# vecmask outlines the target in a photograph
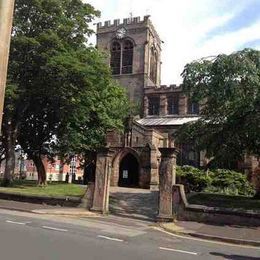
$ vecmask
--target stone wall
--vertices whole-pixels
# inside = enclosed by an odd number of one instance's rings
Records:
[[[158,87],[151,86],[145,87],[144,92],[144,117],[150,116],[149,113],[149,99],[152,98],[157,97],[160,101],[159,111],[159,115],[157,115],[161,117],[168,116],[195,116],[198,114],[189,114],[188,107],[188,99],[183,92],[181,87],[176,85],[172,85],[168,86],[164,85],[162,85]],[[178,113],[176,114],[169,114],[168,109],[168,101],[170,98],[178,100]]]
[[[187,221],[192,221],[208,223],[212,223],[220,225],[235,225],[244,226],[242,225],[251,226],[260,226],[260,214],[255,212],[249,211],[236,210],[228,209],[213,207],[206,207],[208,206],[189,204],[187,201],[184,189],[184,186],[179,184],[175,184],[172,189],[173,203],[173,215],[176,220]]]
[[[181,211],[177,217],[178,220],[187,221],[192,221],[208,223],[218,224],[246,226],[260,226],[260,214],[258,213],[246,212],[242,212],[234,211],[226,209],[220,209],[214,208],[195,205],[189,205],[182,212]]]
[[[81,198],[76,197],[60,196],[55,197],[53,196],[46,196],[18,194],[19,193],[9,193],[4,192],[0,193],[0,199],[24,202],[39,204],[44,204],[58,206],[56,205],[70,207],[75,207],[79,206],[81,202]]]

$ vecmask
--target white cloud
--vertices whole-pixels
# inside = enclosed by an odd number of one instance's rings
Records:
[[[205,37],[208,32],[227,23],[249,4],[252,3],[252,0],[245,1],[241,0],[234,1],[230,0],[184,0],[180,1],[166,0],[88,0],[92,5],[101,10],[102,14],[100,21],[129,17],[130,13],[136,16],[141,16],[149,14],[160,36],[165,43],[163,46],[162,61],[162,83],[165,84],[179,83],[181,80],[180,75],[186,63],[190,62],[195,59],[220,53],[228,53],[236,50],[243,44],[253,40],[260,39],[260,26],[259,21],[247,28],[242,28],[234,32],[224,33],[214,36],[210,39]]]
[[[248,27],[232,32],[227,33],[220,35],[215,36],[209,40],[204,43],[203,47],[198,52],[205,53],[206,55],[210,53],[215,54],[222,52],[227,53],[229,53],[240,47],[240,46],[252,41],[259,39],[260,39],[260,18],[259,21]],[[206,53],[203,49],[204,48],[206,51]]]

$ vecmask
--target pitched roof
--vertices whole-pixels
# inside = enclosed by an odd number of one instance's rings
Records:
[[[183,117],[177,116],[179,117],[148,117],[137,120],[138,123],[144,126],[178,126],[191,122],[196,121],[201,117],[197,116],[187,116]]]

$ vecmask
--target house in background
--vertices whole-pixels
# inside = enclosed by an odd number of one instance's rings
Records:
[[[69,182],[71,182],[73,177],[77,181],[81,182],[81,179],[83,182],[83,174],[84,170],[81,166],[80,159],[76,156],[72,157],[69,163],[65,163],[57,156],[53,163],[46,158],[43,159],[43,163],[46,170],[47,178],[48,181],[64,181],[64,182],[68,179]],[[34,180],[36,181],[38,179],[37,170],[32,160],[28,160],[21,150],[16,151],[16,163],[15,168],[14,179],[19,179]],[[5,165],[4,160],[0,165],[0,178],[2,178],[4,173]]]
[[[46,158],[43,159],[43,163],[46,170],[47,178],[48,181],[63,181],[65,182],[69,177],[68,181],[71,182],[73,177],[71,176],[75,176],[73,180],[79,180],[77,181],[83,180],[83,173],[84,171],[81,166],[79,158],[76,156],[72,157],[72,158],[69,163],[63,163],[63,161],[57,156],[53,162],[50,161]],[[32,160],[25,160],[25,175],[27,180],[37,180],[37,172],[36,167],[34,164]]]

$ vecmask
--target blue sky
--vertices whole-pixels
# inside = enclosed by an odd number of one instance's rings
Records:
[[[149,14],[160,36],[164,42],[162,57],[162,84],[172,84],[181,82],[180,74],[187,63],[200,58],[219,54],[220,53],[230,53],[248,47],[255,48],[260,50],[260,0],[83,0],[92,4],[97,9],[101,11],[101,17],[95,22],[129,17],[131,12],[135,16],[143,16]],[[94,36],[92,40],[94,44]]]

